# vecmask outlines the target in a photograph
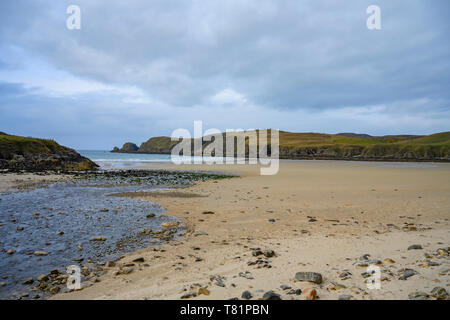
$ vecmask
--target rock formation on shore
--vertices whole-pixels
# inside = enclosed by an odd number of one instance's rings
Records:
[[[0,132],[0,169],[6,169],[14,171],[22,170],[37,171],[49,170],[76,171],[95,170],[99,165],[82,156],[74,150],[60,145],[56,142],[52,140],[24,137],[11,135]]]
[[[126,142],[122,147],[120,150],[117,146],[112,149],[111,152],[122,153],[134,153],[138,152],[139,147],[135,144],[131,142]]]
[[[450,161],[450,132],[445,132],[424,136],[404,135],[372,136],[364,134],[343,133],[339,134],[297,133],[279,131],[279,141],[280,159],[312,159],[345,160],[404,161]],[[172,149],[178,142],[172,141],[170,137],[154,137],[141,144],[139,148],[130,152],[140,153],[170,154]],[[117,148],[112,152],[126,152],[124,146],[121,150]],[[205,140],[202,144],[204,149],[211,142]],[[224,141],[224,155],[226,144]],[[245,144],[248,146],[248,139]]]

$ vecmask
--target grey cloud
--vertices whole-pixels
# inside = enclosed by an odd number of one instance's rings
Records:
[[[298,1],[281,0],[277,1],[176,1],[161,0],[148,2],[133,0],[100,2],[88,0],[78,0],[82,13],[82,30],[70,31],[65,28],[65,11],[68,1],[2,1],[0,5],[0,45],[16,46],[46,60],[57,69],[64,70],[80,78],[94,80],[110,85],[134,86],[146,93],[154,103],[146,108],[191,108],[202,105],[214,112],[210,98],[225,89],[231,89],[244,96],[249,103],[241,108],[259,107],[260,112],[289,112],[299,110],[314,115],[324,111],[382,105],[391,113],[399,110],[418,119],[424,112],[434,119],[436,114],[447,115],[450,108],[450,45],[447,41],[450,23],[446,13],[450,6],[447,0],[425,1],[418,0],[406,1],[371,0],[333,1],[318,0]],[[382,31],[368,31],[365,26],[367,5],[379,4],[382,11]],[[84,97],[101,109],[102,100],[90,95]],[[421,100],[420,107],[411,107]],[[341,127],[349,124],[342,120]],[[282,123],[269,125],[281,127]]]

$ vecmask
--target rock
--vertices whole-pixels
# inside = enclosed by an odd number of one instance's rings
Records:
[[[431,292],[431,296],[439,300],[447,300],[449,296],[445,288],[441,287],[434,287]]]
[[[132,267],[125,267],[121,269],[120,273],[123,274],[129,274],[133,272],[134,270],[134,268]]]
[[[387,262],[393,264],[396,262],[392,259],[388,258],[387,258],[383,260],[385,261],[383,262]]]
[[[210,294],[210,292],[206,287],[202,287],[198,289],[198,295],[202,294],[206,296],[209,296]]]
[[[47,252],[43,251],[34,251],[34,252],[33,254],[37,256],[47,256],[48,254]]]
[[[320,273],[312,272],[297,272],[295,275],[295,279],[299,281],[307,281],[312,282],[317,284],[321,284],[322,282],[322,276]]]
[[[247,271],[244,273],[245,272],[240,272],[239,275],[241,277],[243,277],[247,279],[254,279],[254,278],[251,274],[251,273]]]
[[[37,277],[37,281],[41,282],[45,282],[49,280],[49,277],[47,275],[43,274],[41,274],[41,275]]]
[[[267,220],[270,221],[268,222],[275,223],[275,219],[272,218]]]
[[[241,297],[244,299],[248,299],[247,300],[252,298],[253,297],[250,291],[245,291],[243,292]]]
[[[161,224],[162,227],[165,228],[174,228],[178,226],[179,226],[179,222],[175,222],[177,221],[173,222],[166,222]]]
[[[281,296],[280,295],[276,293],[271,290],[264,293],[264,294],[262,298],[262,300],[281,300]]]
[[[332,281],[331,284],[328,289],[331,290],[336,290],[345,289],[346,287],[345,285],[337,283],[337,282]]]
[[[182,295],[181,298],[182,299],[186,299],[190,298],[195,297],[197,296],[197,292],[193,291],[189,291],[191,292],[188,292]]]
[[[290,286],[286,285],[282,285],[279,287],[283,290],[287,290],[293,288]]]
[[[352,275],[349,271],[343,271],[339,276],[341,280],[346,280],[352,277],[350,276]]]
[[[22,231],[25,229],[23,227],[19,226],[15,229],[17,229],[17,231]]]
[[[147,218],[149,219],[155,217],[155,214],[151,213],[152,214],[147,214],[146,217]]]
[[[107,262],[106,262],[105,266],[108,267],[115,267],[116,263],[113,261],[109,261]]]
[[[275,256],[275,252],[272,250],[264,250],[263,252],[264,256],[269,258]]]
[[[143,263],[145,261],[143,257],[140,257],[135,259],[132,261],[138,263]]]
[[[427,293],[423,292],[413,292],[408,295],[408,298],[411,300],[428,300],[429,296]]]
[[[106,237],[101,236],[98,236],[91,238],[90,241],[106,241]]]
[[[33,278],[27,278],[29,279],[25,279],[22,283],[24,285],[29,285],[33,283],[34,282]]]
[[[211,211],[203,211],[202,214],[206,215],[215,214],[215,212]]]
[[[406,271],[405,269],[403,273],[399,278],[399,280],[405,280],[412,276],[417,274],[417,272],[415,270],[411,269],[406,269]]]
[[[287,294],[290,295],[300,295],[302,294],[302,290],[300,289],[292,289],[288,291]]]
[[[263,252],[259,249],[253,249],[252,251],[252,255],[254,256],[258,256],[263,254]]]
[[[17,250],[11,249],[10,249],[5,252],[9,255],[10,255],[14,254],[16,251]]]
[[[350,300],[354,297],[352,295],[344,294],[342,296],[341,294],[338,298],[338,300]]]
[[[0,282],[0,287],[2,287],[6,286],[6,282]]]
[[[51,294],[55,294],[59,292],[60,291],[60,287],[58,286],[52,286],[54,287],[50,287],[48,290],[49,293]]]
[[[216,285],[221,287],[225,287],[225,283],[223,282],[227,279],[225,277],[217,276],[212,276],[211,275],[210,280],[215,282]]]
[[[110,210],[106,208],[104,208],[99,211],[103,213],[105,212],[108,212]]]
[[[415,244],[410,246],[409,245],[408,250],[418,250],[423,249],[421,245],[417,244]]]
[[[315,289],[311,288],[307,288],[303,290],[302,294],[305,298],[307,300],[316,300],[317,298],[317,293]]]

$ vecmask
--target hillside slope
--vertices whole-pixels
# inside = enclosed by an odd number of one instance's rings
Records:
[[[374,160],[397,161],[450,161],[450,132],[445,132],[424,136],[399,135],[391,136],[374,137],[362,134],[347,134],[297,133],[283,131],[279,131],[279,138],[280,158],[287,159],[324,159],[347,160]],[[169,154],[177,142],[171,141],[170,137],[154,137],[143,143],[137,151],[139,153],[162,153]],[[212,142],[203,142],[204,147]]]
[[[19,170],[72,170],[77,171],[88,170],[92,170],[98,167],[95,163],[79,154],[74,150],[60,145],[56,142],[52,140],[24,137],[11,135],[0,133],[0,169]]]

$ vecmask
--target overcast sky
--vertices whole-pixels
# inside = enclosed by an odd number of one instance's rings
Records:
[[[193,132],[193,120],[203,120],[205,128],[229,129],[272,128],[298,132],[356,132],[376,135],[393,134],[426,134],[450,130],[450,0],[340,0],[221,0],[195,0],[106,1],[80,0],[40,1],[1,0],[0,5],[0,131],[19,135],[52,138],[65,145],[79,149],[109,149],[129,141],[139,144],[152,136],[169,135],[177,128],[186,128]],[[66,7],[76,3],[81,9],[81,30],[69,30],[66,26]],[[371,3],[381,7],[381,30],[368,30],[366,9]]]

